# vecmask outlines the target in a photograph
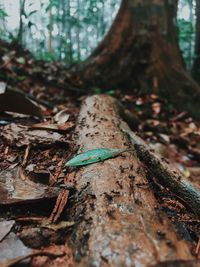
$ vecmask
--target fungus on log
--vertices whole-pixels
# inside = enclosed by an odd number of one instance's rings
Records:
[[[179,238],[174,227],[165,214],[160,210],[157,202],[145,176],[145,172],[137,158],[129,151],[124,154],[112,159],[82,167],[77,172],[75,179],[77,191],[75,199],[75,204],[72,208],[71,213],[72,218],[78,223],[72,235],[72,241],[76,250],[76,259],[87,266],[149,266],[163,262],[179,260],[189,260],[193,259],[187,242]],[[117,102],[113,97],[102,95],[87,97],[83,104],[78,119],[78,123],[76,129],[76,142],[80,147],[79,152],[97,148],[129,148],[131,145],[127,137],[120,128],[121,120]]]

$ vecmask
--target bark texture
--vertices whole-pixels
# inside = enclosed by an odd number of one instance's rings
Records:
[[[168,188],[177,198],[195,214],[200,217],[200,194],[199,185],[193,186],[188,180],[184,178],[180,171],[170,166],[168,162],[164,159],[162,159],[152,151],[144,141],[138,136],[128,128],[127,130],[127,125],[122,123],[121,127],[128,135],[135,149],[136,155],[147,168],[155,175],[156,179],[159,183],[161,185]]]
[[[196,11],[196,29],[195,46],[195,56],[193,65],[192,69],[192,73],[193,77],[196,81],[200,82],[200,0],[196,0],[196,5],[195,9]]]
[[[200,88],[187,73],[183,66],[183,60],[178,45],[177,30],[175,24],[177,5],[177,1],[153,0],[123,0],[120,9],[112,26],[105,38],[86,61],[79,66],[79,73],[83,80],[92,86],[98,86],[104,89],[116,88],[124,90],[127,89],[138,90],[142,92],[151,92],[158,93],[168,99],[180,109],[188,110],[195,118],[200,118],[200,111],[199,107],[200,97]]]
[[[166,216],[159,208],[145,176],[145,172],[136,157],[131,152],[127,152],[122,155],[105,161],[80,168],[75,177],[77,192],[75,202],[71,213],[72,217],[77,223],[76,228],[72,235],[72,243],[77,249],[75,254],[76,260],[80,262],[80,266],[114,266],[132,266],[139,267],[148,266],[171,260],[188,260],[193,258],[190,252],[188,244],[177,237],[175,229]],[[86,98],[81,109],[76,130],[76,141],[80,147],[79,152],[97,148],[128,148],[130,144],[127,137],[120,128],[121,120],[118,107],[116,100],[109,96],[101,95]]]

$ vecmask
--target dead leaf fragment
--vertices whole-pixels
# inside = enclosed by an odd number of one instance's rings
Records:
[[[31,144],[32,146],[40,144],[49,144],[61,141],[62,135],[52,132],[48,132],[44,130],[32,130],[25,126],[13,123],[10,124],[4,127],[2,132],[0,132],[0,136],[4,137],[4,138],[8,143],[13,144],[20,147],[21,146],[27,146]]]
[[[1,94],[5,93],[6,89],[6,83],[2,82],[0,82],[0,94]]]
[[[38,123],[31,126],[34,129],[42,129],[54,131],[63,132],[71,129],[74,128],[75,124],[72,122],[66,122],[68,123],[58,124],[54,124],[42,123]]]
[[[52,198],[57,196],[59,192],[58,188],[49,187],[45,185],[40,183],[36,183],[32,181],[26,175],[26,179],[24,179],[24,174],[22,177],[22,170],[17,167],[13,169],[8,169],[1,172],[0,175],[0,204],[14,204],[12,203],[18,204],[23,203],[32,202],[45,199],[48,198]]]
[[[51,223],[50,224],[48,219],[46,222],[44,220],[41,225],[42,227],[50,229],[56,231],[63,229],[66,229],[73,226],[75,223],[76,222],[68,221],[62,221],[57,224]]]
[[[15,223],[15,221],[13,220],[9,220],[11,221],[4,221],[0,222],[0,242],[1,242],[3,238],[4,240],[4,238],[10,231]]]
[[[16,57],[16,62],[20,64],[25,64],[26,62],[25,58],[21,57],[17,58]]]
[[[17,91],[6,91],[5,93],[1,94],[0,95],[0,112],[13,112],[18,113],[35,116],[41,118],[42,118],[42,116],[41,109],[37,106],[23,94]]]
[[[159,135],[164,142],[169,143],[170,143],[170,137],[168,135],[164,134],[160,133],[162,134],[159,134]]]
[[[10,266],[11,263],[20,257],[25,257],[31,254],[32,253],[32,249],[27,248],[22,242],[14,233],[10,233],[7,238],[3,240],[4,241],[0,243],[0,267],[3,267]]]
[[[58,124],[62,124],[68,121],[69,117],[70,117],[69,113],[66,112],[66,110],[61,110],[61,111],[57,113],[54,117],[54,119]]]
[[[49,221],[54,223],[57,222],[67,203],[69,195],[69,190],[68,190],[62,189],[64,190],[61,190],[59,194],[54,208],[50,216]]]
[[[156,102],[152,104],[152,110],[155,115],[156,115],[160,114],[161,110],[161,104],[158,102]]]

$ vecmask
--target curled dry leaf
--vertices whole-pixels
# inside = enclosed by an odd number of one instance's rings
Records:
[[[13,169],[9,169],[5,170],[0,173],[0,204],[11,204],[15,203],[16,204],[23,203],[32,202],[49,198],[52,198],[57,196],[59,192],[59,188],[51,188],[48,186],[44,185],[40,183],[35,183],[28,178],[23,172],[20,168],[16,167]]]
[[[31,128],[36,129],[42,129],[54,131],[63,132],[71,129],[74,128],[75,124],[72,122],[66,122],[68,123],[58,124],[54,124],[42,123],[38,123],[31,126]]]
[[[0,95],[0,112],[7,112],[5,111],[18,113],[34,116],[41,118],[42,118],[42,116],[41,109],[35,104],[25,95],[17,91],[6,91],[5,93],[1,94]]]
[[[14,226],[15,222],[14,220],[8,220],[10,221],[3,220],[5,221],[1,221],[0,224],[0,243],[2,240],[2,238],[3,240],[5,236],[9,233],[13,226]]]
[[[69,117],[70,117],[69,113],[66,112],[66,110],[61,110],[61,111],[57,113],[54,117],[54,120],[59,124],[63,124],[68,121]]]
[[[31,144],[33,146],[39,144],[46,144],[58,142],[62,142],[61,137],[62,139],[62,135],[58,134],[59,133],[48,132],[45,130],[31,130],[26,126],[21,125],[13,123],[11,123],[3,128],[3,131],[0,132],[0,136],[4,137],[5,140],[10,144],[14,144],[20,147],[20,146],[29,145]]]

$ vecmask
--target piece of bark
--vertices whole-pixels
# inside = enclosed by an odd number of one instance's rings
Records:
[[[75,199],[75,204],[71,211],[72,219],[78,223],[72,235],[72,240],[73,244],[76,249],[76,260],[80,262],[80,266],[131,266],[140,267],[147,266],[170,260],[189,260],[193,258],[190,252],[188,244],[177,237],[175,230],[165,214],[159,209],[158,204],[148,184],[144,171],[137,160],[131,152],[128,152],[115,158],[83,167],[79,169],[76,175],[75,180],[77,191]],[[126,136],[120,128],[121,120],[116,100],[109,96],[100,95],[87,98],[83,104],[78,119],[78,124],[76,130],[76,141],[80,147],[79,152],[97,148],[128,148],[130,144]]]

